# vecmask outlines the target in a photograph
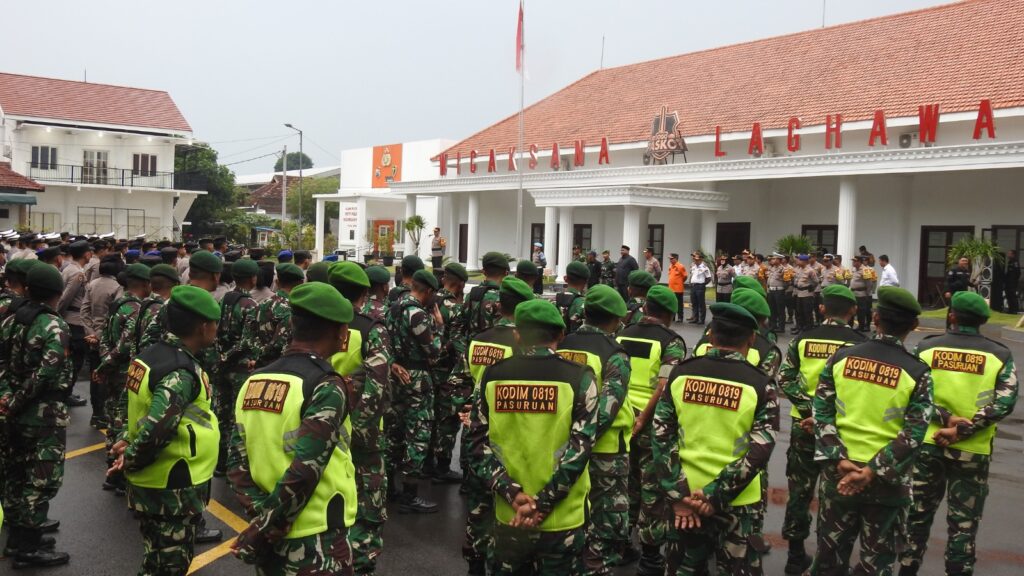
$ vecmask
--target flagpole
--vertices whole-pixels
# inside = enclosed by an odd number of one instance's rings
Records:
[[[525,89],[525,22],[520,22],[522,41],[516,49],[520,51],[521,65],[519,72],[520,78],[520,100],[519,123],[518,157],[516,166],[518,173],[517,218],[515,237],[515,246],[511,256],[518,257],[522,248],[523,212],[524,195],[523,190],[523,176],[524,172],[523,159],[524,135],[524,111]],[[524,6],[525,2],[521,0],[520,13],[524,21]]]

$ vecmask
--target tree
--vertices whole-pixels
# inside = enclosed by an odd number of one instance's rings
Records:
[[[228,210],[235,208],[235,175],[229,168],[218,164],[216,151],[206,145],[176,146],[175,161],[176,184],[185,187],[185,183],[191,184],[202,183],[201,189],[205,190],[207,194],[198,196],[192,205],[186,217],[192,224],[191,233],[201,234],[218,229],[218,223],[225,215]]]
[[[405,222],[404,227],[405,230],[409,235],[414,245],[414,253],[418,255],[422,230],[426,227],[426,223],[422,216],[418,215],[413,215]]]
[[[807,236],[801,235],[792,234],[781,237],[775,244],[775,248],[780,254],[789,255],[802,254],[810,253],[813,249],[812,241]]]
[[[302,223],[307,224],[315,224],[316,200],[312,197],[315,195],[336,193],[340,186],[340,179],[336,177],[316,179],[303,178],[301,188],[298,179],[289,179],[287,186],[287,208],[289,215],[299,214],[300,187],[302,199],[301,205],[302,211]],[[326,203],[325,217],[325,223],[329,223],[331,218],[338,218],[339,204],[335,202]]]
[[[288,171],[300,169],[300,164],[303,169],[313,168],[314,164],[309,156],[301,152],[291,152],[287,154],[287,167]],[[274,166],[274,171],[279,173],[282,169],[282,159],[278,158]]]

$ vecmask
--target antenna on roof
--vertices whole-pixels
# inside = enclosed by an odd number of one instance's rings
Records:
[[[83,68],[83,82],[87,82],[87,68]]]
[[[822,0],[822,23],[821,27],[824,28],[825,24],[827,0]]]
[[[603,64],[605,48],[605,37],[606,36],[602,35],[601,54],[600,65],[600,69],[603,69]]]

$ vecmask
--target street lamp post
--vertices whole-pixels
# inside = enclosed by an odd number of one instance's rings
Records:
[[[285,126],[298,132],[300,140],[299,183],[299,194],[300,192],[297,220],[299,233],[298,237],[299,249],[303,248],[302,210],[303,190],[303,164],[304,160],[303,145],[303,131],[295,127],[291,123],[286,123]],[[285,159],[284,168],[287,172],[287,159]]]

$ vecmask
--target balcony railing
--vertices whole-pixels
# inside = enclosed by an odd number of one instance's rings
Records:
[[[34,163],[28,161],[26,175],[33,180],[66,184],[84,184],[123,187],[188,190],[205,190],[207,180],[201,174],[188,172],[182,173],[147,171],[96,166]]]

